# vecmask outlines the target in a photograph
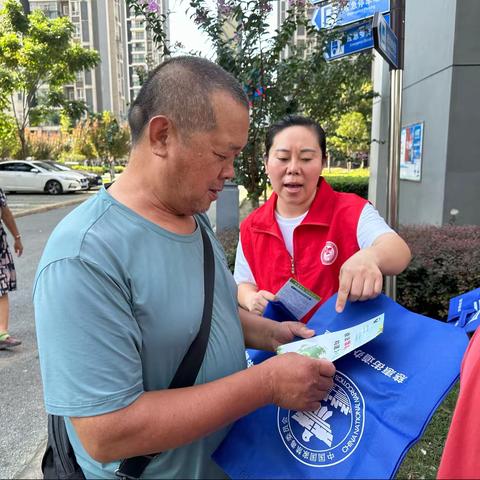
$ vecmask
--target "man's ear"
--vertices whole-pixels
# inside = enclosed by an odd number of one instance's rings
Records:
[[[166,155],[168,140],[173,132],[173,126],[170,120],[161,114],[150,119],[148,127],[149,140],[152,153],[157,156],[162,157]]]

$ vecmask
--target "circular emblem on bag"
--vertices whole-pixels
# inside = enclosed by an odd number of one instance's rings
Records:
[[[361,392],[351,379],[341,372],[337,371],[334,378],[334,385],[332,389],[316,411],[295,411],[278,408],[277,421],[278,429],[283,442],[289,453],[302,463],[314,467],[328,467],[342,462],[352,454],[360,442],[364,431],[365,403]]]
[[[332,241],[327,241],[320,255],[322,265],[330,265],[334,263],[338,255],[338,248],[335,243],[331,242]]]

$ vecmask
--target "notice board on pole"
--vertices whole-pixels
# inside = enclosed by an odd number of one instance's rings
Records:
[[[421,181],[422,155],[423,153],[423,146],[424,122],[408,125],[402,128],[401,135],[400,164],[400,179],[402,180]]]

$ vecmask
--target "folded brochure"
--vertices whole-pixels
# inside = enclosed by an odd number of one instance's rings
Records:
[[[277,354],[282,354],[290,352],[294,352],[314,358],[324,358],[333,361],[358,348],[376,337],[383,332],[384,318],[383,313],[374,318],[347,329],[331,332],[282,345],[277,348]]]

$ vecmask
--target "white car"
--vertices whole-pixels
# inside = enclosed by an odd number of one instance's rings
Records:
[[[88,189],[88,181],[83,175],[72,172],[62,172],[55,169],[49,165],[40,161],[21,161],[10,161],[0,162],[0,186],[4,191],[33,192],[45,192],[54,195]]]

